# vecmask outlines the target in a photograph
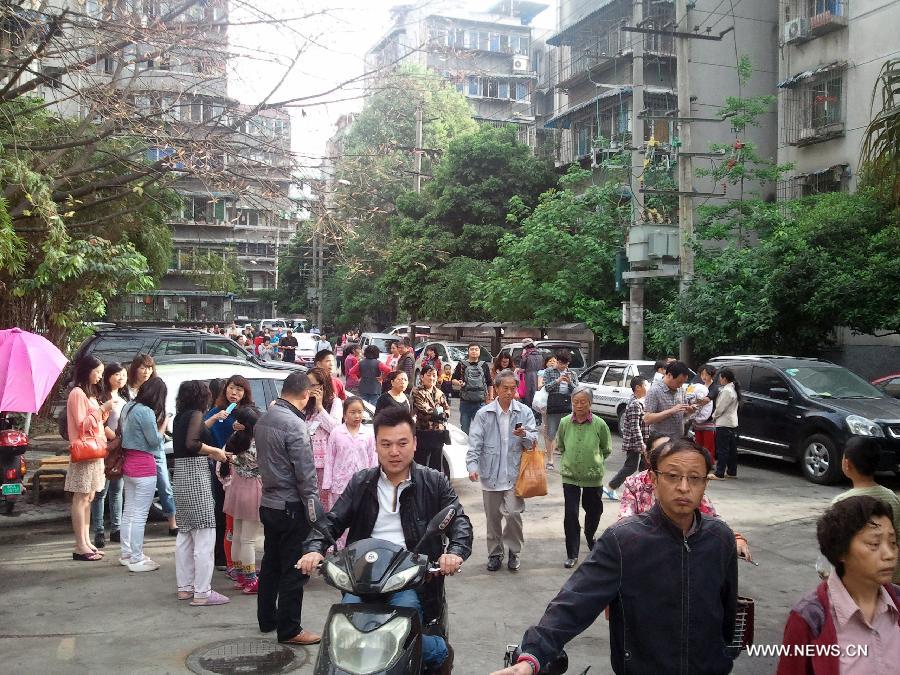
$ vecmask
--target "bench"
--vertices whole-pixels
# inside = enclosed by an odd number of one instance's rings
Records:
[[[48,480],[65,480],[71,457],[67,454],[42,459],[39,468],[32,474],[30,487],[31,493],[31,503],[39,506],[40,500],[40,490],[43,483]]]

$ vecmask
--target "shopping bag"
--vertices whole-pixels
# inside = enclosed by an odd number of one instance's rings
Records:
[[[517,391],[518,397],[520,400],[525,398],[527,394],[526,380],[524,371],[519,373]]]
[[[515,495],[521,498],[527,498],[547,495],[547,483],[545,461],[545,453],[536,449],[529,451],[522,451],[519,472],[515,487]]]
[[[546,411],[548,399],[548,392],[542,387],[535,392],[531,406],[534,411],[541,413],[545,413]]]

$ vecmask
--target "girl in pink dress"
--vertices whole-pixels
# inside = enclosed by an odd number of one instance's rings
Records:
[[[310,398],[304,410],[311,440],[319,490],[319,496],[323,506],[327,506],[327,498],[322,487],[326,453],[328,440],[331,432],[340,425],[343,413],[342,400],[335,395],[332,385],[330,373],[326,373],[322,368],[316,367],[308,371],[307,375],[310,382]]]
[[[338,500],[354,474],[361,470],[377,466],[378,462],[372,430],[368,428],[363,428],[364,407],[362,399],[350,396],[344,403],[344,423],[333,430],[328,440],[320,492],[324,494],[323,505],[326,509],[331,509]],[[345,532],[338,541],[338,548],[343,548],[346,540]]]

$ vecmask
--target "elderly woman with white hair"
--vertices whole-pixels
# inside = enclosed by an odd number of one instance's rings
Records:
[[[562,418],[556,436],[556,446],[561,455],[559,472],[563,483],[564,505],[564,526],[567,554],[564,566],[569,569],[575,566],[579,555],[581,528],[579,520],[579,502],[585,512],[584,533],[589,551],[593,546],[603,509],[602,492],[605,458],[609,456],[611,448],[611,436],[608,426],[602,419],[591,413],[592,391],[588,386],[581,385],[576,387],[571,397],[573,413]]]

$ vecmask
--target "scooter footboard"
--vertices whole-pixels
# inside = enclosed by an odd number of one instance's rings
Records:
[[[360,604],[334,604],[329,611],[314,671],[315,675],[354,675],[358,673],[377,673],[387,675],[418,673],[422,669],[421,625],[418,611],[412,608],[396,607],[381,603],[364,603]]]

